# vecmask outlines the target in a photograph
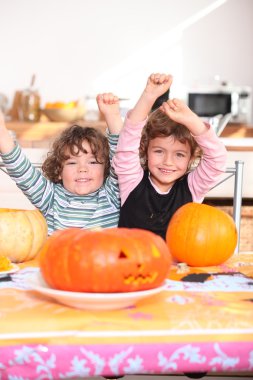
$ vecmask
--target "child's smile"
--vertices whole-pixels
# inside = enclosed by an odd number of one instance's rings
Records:
[[[158,137],[151,140],[148,149],[148,168],[150,172],[150,176],[153,183],[158,187],[160,191],[164,192],[168,191],[170,187],[174,184],[176,180],[184,175],[187,171],[190,159],[190,148],[188,143],[184,144],[170,136],[168,137]]]
[[[82,145],[84,152],[81,151],[77,152],[77,155],[71,155],[69,152],[69,158],[64,162],[61,177],[63,184],[64,188],[70,192],[77,195],[86,195],[95,191],[99,189],[103,185],[104,179],[104,164],[97,161],[91,150],[89,143],[85,139]]]

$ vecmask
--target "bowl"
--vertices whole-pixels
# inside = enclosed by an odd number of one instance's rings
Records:
[[[72,122],[76,120],[83,119],[84,117],[85,112],[84,108],[79,106],[80,107],[66,108],[45,108],[40,111],[51,121],[58,122]]]

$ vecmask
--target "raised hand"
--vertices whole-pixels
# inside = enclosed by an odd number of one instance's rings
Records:
[[[169,99],[168,101],[163,103],[160,108],[165,114],[167,114],[170,119],[178,123],[183,125],[189,129],[193,133],[191,134],[197,135],[202,133],[208,128],[199,117],[199,116],[194,113],[182,100],[176,99]]]
[[[160,96],[164,94],[170,87],[173,79],[171,75],[162,74],[156,73],[154,75],[154,73],[149,76],[144,92],[148,95],[152,96],[155,100]]]
[[[119,98],[112,93],[101,93],[103,94],[98,94],[96,98],[99,110],[104,117],[111,133],[113,133],[118,134],[120,131],[123,125],[122,119],[121,119],[119,103]]]
[[[151,74],[148,79],[145,88],[135,106],[129,116],[129,118],[133,123],[143,121],[148,117],[153,105],[158,97],[162,95],[170,88],[172,81],[172,75],[160,74]]]
[[[108,114],[120,114],[119,103],[119,98],[112,93],[105,93],[101,94],[98,94],[96,98],[99,110],[105,116]]]

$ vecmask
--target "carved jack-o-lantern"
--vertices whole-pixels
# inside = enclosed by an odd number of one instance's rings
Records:
[[[55,232],[47,241],[40,254],[40,264],[41,272],[46,282],[53,288],[64,290],[82,292],[125,292],[150,289],[158,286],[162,284],[168,274],[171,262],[171,257],[167,246],[161,237],[149,231],[135,229],[117,228],[107,229],[96,231],[70,228],[62,231]]]

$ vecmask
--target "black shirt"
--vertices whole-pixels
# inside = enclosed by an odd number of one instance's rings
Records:
[[[150,173],[146,170],[141,181],[137,186],[129,195],[122,207],[120,212],[119,227],[138,228],[149,230],[159,235],[165,240],[168,225],[171,218],[177,209],[183,205],[192,201],[192,197],[187,180],[188,173],[175,182],[168,194],[159,194],[152,186],[148,177]]]

